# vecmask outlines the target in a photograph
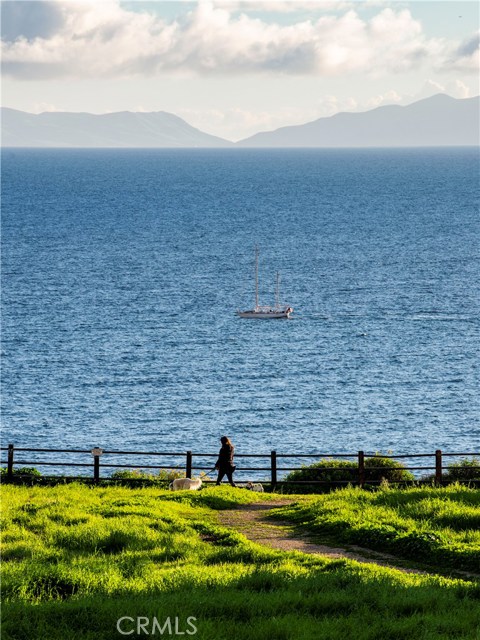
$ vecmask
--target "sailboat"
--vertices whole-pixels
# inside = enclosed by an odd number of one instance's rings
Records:
[[[280,277],[277,271],[276,284],[276,297],[274,306],[259,306],[259,285],[258,280],[259,266],[259,254],[258,245],[255,248],[255,306],[253,309],[244,311],[237,310],[237,315],[243,318],[276,319],[289,318],[291,313],[293,312],[293,308],[285,305],[284,306],[280,305],[279,298],[279,287]]]

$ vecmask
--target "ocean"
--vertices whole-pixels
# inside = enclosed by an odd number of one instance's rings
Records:
[[[479,202],[478,149],[264,150],[9,150],[2,152],[2,406],[3,442],[21,447],[92,448],[150,451],[217,451],[221,434],[231,436],[238,453],[263,453],[275,449],[280,453],[417,452],[478,450],[480,440],[479,363]],[[234,312],[254,305],[254,245],[260,249],[260,302],[273,304],[276,272],[281,273],[281,299],[296,310],[290,320],[246,320]]]

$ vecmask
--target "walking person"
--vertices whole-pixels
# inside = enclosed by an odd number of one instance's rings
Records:
[[[218,459],[214,468],[218,470],[218,475],[216,485],[220,485],[223,478],[226,474],[231,487],[235,487],[236,486],[233,480],[233,474],[236,468],[233,462],[234,448],[228,437],[222,436],[220,440],[222,445],[220,450]]]

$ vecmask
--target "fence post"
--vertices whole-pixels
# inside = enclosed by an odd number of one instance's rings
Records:
[[[186,476],[187,478],[191,478],[192,472],[192,451],[187,451],[186,454]]]
[[[275,450],[274,450],[272,451],[271,452],[271,479],[272,491],[274,491],[276,487],[277,481],[277,454]]]
[[[93,476],[94,483],[98,483],[100,478],[100,456],[98,455],[94,455],[94,478]]]
[[[435,452],[435,482],[438,486],[442,484],[442,451],[438,449]]]
[[[8,481],[13,479],[13,475],[14,453],[14,445],[9,443],[8,448],[7,473],[7,477]]]
[[[364,489],[365,481],[365,455],[363,450],[359,450],[361,451],[358,451],[358,480],[360,488]]]

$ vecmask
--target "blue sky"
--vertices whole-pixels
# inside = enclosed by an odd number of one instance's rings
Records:
[[[234,139],[288,124],[296,124],[343,111],[361,111],[386,104],[406,104],[442,91],[459,98],[478,95],[479,33],[479,5],[475,2],[424,0],[420,2],[361,0],[207,0],[199,2],[155,2],[107,0],[3,0],[2,9],[3,105],[28,111],[84,111],[99,113],[122,111],[171,111],[207,132]]]

